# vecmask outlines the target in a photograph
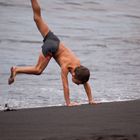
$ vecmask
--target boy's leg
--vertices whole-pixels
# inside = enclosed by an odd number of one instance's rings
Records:
[[[11,69],[11,73],[10,77],[8,81],[8,84],[12,84],[14,82],[15,78],[16,75],[22,73],[29,74],[40,75],[46,67],[48,64],[52,56],[48,54],[45,58],[44,55],[41,53],[39,57],[38,62],[36,65],[37,66],[32,66],[18,67],[12,67]]]
[[[39,57],[38,62],[36,66],[32,66],[20,67],[12,67],[11,69],[11,73],[10,77],[8,81],[9,84],[12,84],[14,81],[16,74],[22,73],[29,74],[33,74],[37,75],[41,74],[48,64],[52,56],[51,54],[48,54],[45,58],[44,55],[41,53]],[[41,16],[41,10],[39,5],[37,1],[38,0],[31,0],[32,7],[34,16],[34,19],[39,30],[43,37],[45,37],[49,31],[49,29],[47,25],[43,20]]]
[[[39,5],[37,0],[31,0],[31,2],[33,13],[34,20],[38,29],[44,38],[46,36],[49,31],[49,27],[48,27],[47,23],[44,22],[41,16],[41,10],[40,5]]]

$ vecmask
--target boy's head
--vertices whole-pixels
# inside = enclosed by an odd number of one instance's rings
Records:
[[[90,73],[89,69],[83,66],[79,66],[77,67],[76,67],[74,71],[74,75],[73,79],[72,79],[74,83],[78,84],[82,84],[86,83],[89,79],[90,75]]]

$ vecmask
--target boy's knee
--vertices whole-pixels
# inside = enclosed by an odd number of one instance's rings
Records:
[[[41,16],[36,15],[38,16],[34,15],[34,17],[33,17],[35,22],[38,23],[40,21],[41,17]]]
[[[36,68],[36,75],[41,75],[42,74],[42,70],[40,68]]]

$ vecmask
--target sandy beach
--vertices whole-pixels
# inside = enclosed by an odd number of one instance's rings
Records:
[[[140,45],[140,0],[122,0],[103,0],[99,1],[87,0],[68,1],[62,0],[40,0],[43,18],[48,24],[51,29],[60,39],[65,45],[73,51],[80,60],[81,64],[89,68],[91,73],[90,82],[89,80],[93,93],[94,99],[98,102],[109,102],[118,101],[135,100],[140,99]],[[7,83],[10,73],[10,66],[27,66],[34,65],[37,63],[39,52],[40,54],[43,39],[37,29],[33,20],[32,8],[29,0],[20,1],[18,0],[0,0],[0,18],[1,16],[0,25],[0,110],[2,110],[5,104],[17,109],[64,105],[64,101],[62,85],[60,74],[60,69],[53,58],[41,76],[25,75],[18,75],[14,84],[10,87]],[[71,75],[69,78],[70,92],[72,101],[82,102],[83,103],[87,102],[84,90],[79,85],[78,87],[71,82]]]
[[[51,107],[31,109],[24,109],[13,111],[5,111],[7,112],[1,111],[0,114],[0,140],[139,140],[140,136],[140,100],[134,100],[136,101],[119,102],[105,103],[94,105],[84,105],[73,107],[64,107],[66,106],[58,107]]]
[[[82,64],[89,68],[91,72],[90,83],[93,92],[93,96],[96,102],[101,102],[101,104],[94,105],[84,105],[73,107],[62,106],[65,104],[59,66],[56,64],[55,60],[52,59],[47,68],[41,76],[23,75],[18,75],[14,84],[10,86],[7,83],[10,73],[10,66],[28,66],[36,64],[41,48],[43,39],[37,29],[33,20],[33,16],[30,1],[26,0],[0,0],[0,83],[0,140],[140,140],[140,13],[140,0],[113,0],[85,0],[70,1],[62,0],[40,0],[42,10],[42,14],[44,19],[52,30],[65,44],[69,48],[78,56]],[[69,80],[71,101],[86,103],[87,99],[83,87],[75,85]],[[15,110],[11,111],[3,111],[6,104]]]

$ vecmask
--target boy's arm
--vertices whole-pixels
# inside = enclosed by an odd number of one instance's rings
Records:
[[[88,82],[84,84],[84,88],[86,92],[88,98],[89,104],[95,104],[95,101],[93,99],[90,86]]]
[[[63,87],[64,92],[64,96],[66,103],[67,106],[73,106],[80,105],[78,103],[72,102],[70,100],[69,85],[68,82],[68,76],[67,78],[68,74],[69,71],[67,69],[63,68],[62,70],[61,68],[61,75]]]
[[[69,90],[68,79],[67,75],[68,77],[68,70],[63,68],[61,71],[62,84],[63,84],[64,97],[66,102],[66,104],[68,107],[70,103]]]

